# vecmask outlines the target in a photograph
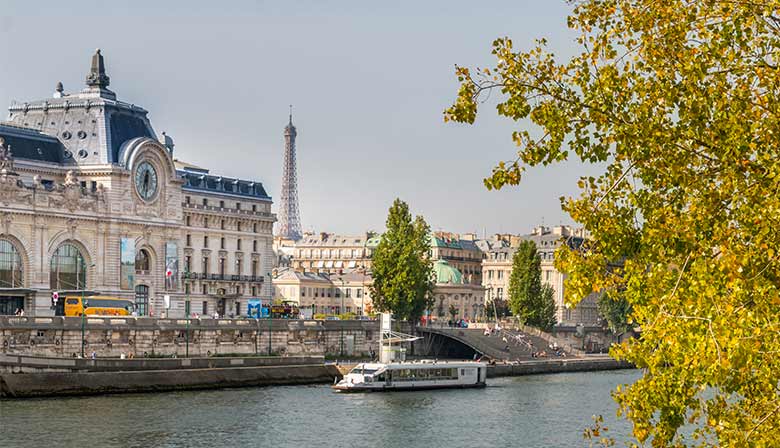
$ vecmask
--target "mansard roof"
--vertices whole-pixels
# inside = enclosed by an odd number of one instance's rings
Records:
[[[0,135],[11,150],[11,154],[15,158],[27,159],[59,164],[63,163],[63,146],[57,138],[32,130],[0,123]]]
[[[177,169],[177,173],[184,181],[183,190],[186,191],[217,194],[230,196],[243,197],[265,200],[271,200],[261,182],[238,179],[209,174],[209,171],[202,168],[195,167],[181,162],[176,163],[184,169]]]

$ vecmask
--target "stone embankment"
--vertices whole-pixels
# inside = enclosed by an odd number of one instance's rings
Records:
[[[136,357],[174,356],[209,357],[216,355],[251,355],[274,354],[296,356],[307,355],[360,356],[367,355],[371,349],[377,350],[379,333],[378,321],[330,321],[271,319],[161,319],[137,317],[89,317],[83,320],[77,317],[60,317],[0,316],[0,353],[55,357],[75,357],[81,354],[82,340],[88,357],[93,351],[100,358],[132,354]]]
[[[571,372],[586,372],[625,369],[633,369],[635,367],[629,363],[618,361],[607,356],[586,356],[575,358],[562,358],[540,359],[501,364],[489,365],[488,372],[488,378],[497,377],[516,376]]]
[[[234,387],[328,383],[343,375],[335,365],[324,363],[323,357],[269,357],[161,359],[66,359],[0,355],[0,397],[23,398],[27,397],[168,391]]]

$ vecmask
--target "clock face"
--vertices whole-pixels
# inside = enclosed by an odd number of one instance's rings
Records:
[[[158,184],[157,174],[153,166],[148,162],[142,162],[135,171],[135,186],[138,193],[141,198],[147,201],[153,198],[157,192]]]

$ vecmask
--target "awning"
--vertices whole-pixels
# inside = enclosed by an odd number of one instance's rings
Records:
[[[0,288],[0,296],[10,296],[8,295],[15,296],[21,296],[34,293],[35,291],[34,289],[24,288]]]
[[[325,267],[328,268],[332,268],[333,266],[333,261],[326,261],[325,263]]]
[[[342,268],[343,266],[343,261],[336,261],[334,265],[337,268]]]
[[[320,261],[318,262],[316,267],[321,268],[325,267],[324,266],[324,261]]]
[[[356,261],[350,261],[348,265],[349,268],[353,268],[356,267]]]

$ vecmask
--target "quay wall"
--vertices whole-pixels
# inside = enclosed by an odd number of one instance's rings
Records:
[[[291,365],[196,369],[85,372],[50,372],[11,374],[0,375],[0,397],[19,398],[71,395],[87,395],[113,393],[132,393],[256,386],[330,383],[341,375],[335,365],[315,364]]]
[[[628,369],[635,368],[632,364],[616,360],[607,356],[587,356],[583,358],[568,358],[540,359],[504,364],[488,365],[487,378],[541,374],[572,372],[583,372]]]
[[[258,355],[269,354],[289,356],[366,356],[371,349],[378,350],[379,327],[377,321],[333,321],[266,319],[163,319],[136,317],[88,317],[83,320],[85,349],[87,356],[93,352],[100,358],[132,354],[135,358],[165,356],[209,357],[219,355]],[[76,357],[81,355],[82,331],[82,319],[77,317],[0,316],[0,354],[51,357]]]

